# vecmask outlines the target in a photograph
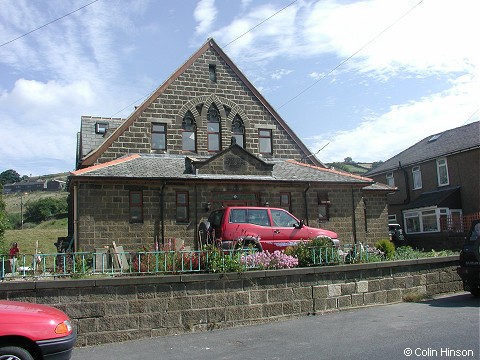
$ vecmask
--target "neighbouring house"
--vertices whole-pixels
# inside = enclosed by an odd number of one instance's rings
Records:
[[[51,180],[37,179],[35,180],[25,180],[13,183],[14,184],[5,184],[3,188],[3,194],[28,193],[42,191],[61,191],[65,190],[67,182],[55,179]]]
[[[216,43],[211,38],[126,119],[82,116],[77,149],[77,168],[69,177],[69,190],[71,194],[69,235],[74,237],[75,249],[89,251],[109,245],[113,240],[127,250],[150,249],[171,239],[183,240],[187,247],[198,248],[198,226],[212,210],[229,205],[275,206],[285,208],[312,226],[317,226],[336,231],[342,243],[371,242],[388,238],[386,194],[395,189],[367,178],[329,169],[312,154],[287,124]]]
[[[460,248],[472,219],[480,218],[480,123],[479,121],[429,136],[386,161],[364,175],[397,188],[397,192],[388,195],[389,222],[399,222],[403,227],[409,244],[420,248],[433,249],[445,248],[456,249]]]

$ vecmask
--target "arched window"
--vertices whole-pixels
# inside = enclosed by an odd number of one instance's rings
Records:
[[[237,114],[234,118],[232,122],[232,137],[235,138],[236,144],[237,144],[243,148],[245,147],[245,129],[244,124],[240,116]]]
[[[220,114],[218,108],[212,103],[209,108],[207,114],[207,133],[208,151],[215,152],[220,151],[221,147],[220,121]]]
[[[182,149],[186,151],[191,151],[196,152],[196,123],[193,114],[188,110],[183,119],[182,124],[182,130],[183,128],[182,137]]]

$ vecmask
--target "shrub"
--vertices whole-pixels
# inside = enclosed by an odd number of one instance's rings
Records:
[[[279,269],[292,268],[298,266],[298,260],[296,257],[288,255],[283,251],[277,250],[271,253],[267,251],[259,252],[241,256],[241,263],[248,267],[263,269]]]
[[[67,212],[67,203],[65,199],[58,199],[49,197],[27,203],[25,213],[25,220],[29,222],[33,222],[38,223],[52,218],[58,215],[63,214]]]
[[[376,248],[383,252],[385,258],[387,259],[391,259],[394,257],[395,253],[395,246],[391,241],[387,240],[381,240],[374,244]]]
[[[310,241],[301,242],[292,247],[288,247],[285,251],[285,254],[292,256],[298,259],[298,266],[304,267],[309,266],[322,264],[335,263],[339,263],[339,255],[337,250],[334,246],[329,238],[323,237],[319,237],[310,240]]]

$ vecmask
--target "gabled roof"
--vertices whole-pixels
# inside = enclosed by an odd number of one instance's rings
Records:
[[[261,94],[216,43],[213,39],[208,39],[204,45],[196,52],[179,68],[130,115],[102,144],[94,151],[87,155],[81,160],[80,167],[92,166],[96,161],[112,144],[115,140],[125,132],[128,128],[175,80],[202,55],[209,49],[213,49],[228,65],[254,95],[257,99],[275,119],[279,124],[291,137],[296,144],[305,154],[305,158],[309,158],[316,166],[326,167],[303,143],[293,131]]]
[[[403,166],[409,166],[432,160],[441,157],[451,155],[457,153],[480,148],[480,121],[472,123],[436,134],[432,134],[414,145],[382,163],[382,164],[366,173],[366,177],[390,171],[399,167],[399,162]]]

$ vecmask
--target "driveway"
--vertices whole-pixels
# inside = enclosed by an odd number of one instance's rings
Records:
[[[420,358],[447,359],[455,358],[480,359],[479,335],[480,327],[480,300],[464,292],[417,303],[402,303],[349,310],[270,323],[261,325],[208,332],[187,334],[75,349],[72,359],[107,360],[142,359],[166,359],[175,360],[194,359],[201,360],[224,359],[266,359],[271,360],[282,359],[355,359],[384,360]]]

